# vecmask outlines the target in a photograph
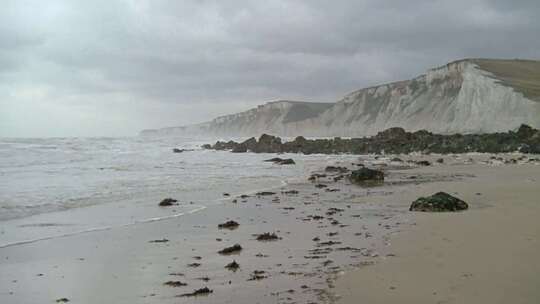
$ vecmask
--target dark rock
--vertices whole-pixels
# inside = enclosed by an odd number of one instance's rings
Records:
[[[327,166],[325,169],[326,172],[332,172],[345,173],[349,171],[346,167],[334,166]]]
[[[292,159],[283,159],[282,161],[278,162],[278,164],[283,165],[291,165],[295,164],[294,160]]]
[[[442,158],[440,158],[435,161],[438,163],[442,163],[440,164],[444,163],[444,159]]]
[[[199,263],[191,263],[187,265],[189,267],[196,268],[202,265]]]
[[[315,153],[332,154],[346,153],[357,154],[407,154],[412,152],[437,153],[445,154],[452,153],[482,152],[489,153],[500,153],[520,151],[533,154],[540,153],[540,131],[523,124],[516,132],[510,131],[506,133],[476,134],[458,134],[446,135],[436,134],[423,130],[412,132],[407,132],[401,128],[393,128],[385,130],[371,137],[344,139],[339,138],[329,139],[317,139],[309,140],[298,136],[294,141],[282,143],[280,138],[265,134],[261,136],[257,143],[253,138],[240,144],[233,141],[225,142],[217,142],[213,145],[206,145],[202,147],[218,150],[231,150],[242,144],[247,150],[257,153],[286,153],[284,152],[311,154]]]
[[[394,162],[402,162],[404,161],[399,158],[395,157],[396,158],[392,158],[391,161]]]
[[[265,271],[259,270],[255,270],[251,275],[250,279],[248,279],[248,281],[261,280],[265,278],[267,278],[268,277],[264,275],[265,273]]]
[[[179,296],[181,297],[191,297],[196,296],[207,295],[213,292],[214,291],[208,288],[209,287],[205,287],[200,289],[195,290],[191,293],[186,293]]]
[[[57,303],[66,303],[71,301],[67,298],[59,298],[61,299],[57,299],[56,302]]]
[[[179,287],[186,286],[189,284],[179,281],[168,281],[164,283],[164,285],[172,287]]]
[[[181,153],[185,151],[183,149],[173,148],[173,153]]]
[[[279,240],[280,238],[274,233],[267,233],[269,232],[257,235],[256,240],[261,241],[270,241]]]
[[[240,267],[240,266],[234,259],[233,262],[230,263],[225,266],[225,268],[229,270],[234,271],[238,270]]]
[[[429,166],[432,164],[428,161],[426,160],[423,160],[419,161],[415,161],[414,163],[420,166]]]
[[[290,195],[295,195],[299,193],[299,191],[297,190],[289,190],[288,191],[284,191],[280,192],[283,194]]]
[[[247,152],[247,148],[244,144],[240,144],[238,145],[231,150],[231,152],[236,153],[243,153]]]
[[[238,244],[236,244],[230,247],[227,247],[217,252],[220,254],[225,255],[231,254],[238,253],[242,250],[242,247]]]
[[[218,225],[218,228],[223,229],[235,229],[239,227],[239,223],[236,222],[232,220],[230,220],[226,222]]]
[[[384,179],[384,172],[363,167],[357,170],[352,171],[349,177],[350,180],[355,183],[362,183],[370,181],[383,181]]]
[[[177,205],[177,201],[176,199],[168,198],[164,198],[159,204],[159,206],[163,207]]]
[[[324,188],[329,187],[327,185],[323,184],[316,184],[315,187],[321,189],[319,188]]]
[[[259,196],[266,196],[273,195],[277,194],[275,192],[265,191],[260,191],[262,192],[257,192],[256,195]]]
[[[248,151],[252,151],[256,148],[257,144],[257,140],[253,137],[252,137],[247,140],[241,143]]]
[[[412,203],[409,209],[411,211],[434,212],[459,211],[468,209],[467,203],[444,192],[439,192],[431,196],[425,197],[421,197]]]
[[[271,162],[278,163],[282,161],[283,159],[276,157],[277,158],[273,158],[265,160],[263,161],[267,162]]]
[[[164,243],[169,242],[169,240],[164,238],[165,239],[161,239],[153,240],[149,241],[149,243]]]

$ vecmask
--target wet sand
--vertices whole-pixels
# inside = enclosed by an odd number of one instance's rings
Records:
[[[515,164],[501,165],[469,163],[468,156],[447,156],[444,163],[426,167],[391,161],[387,158],[366,157],[337,165],[356,168],[358,163],[386,169],[385,185],[373,187],[360,187],[343,180],[333,181],[340,173],[317,172],[328,175],[312,182],[302,181],[266,191],[265,195],[250,193],[244,198],[233,195],[199,212],[176,218],[0,248],[0,303],[52,303],[65,297],[72,303],[323,303],[336,301],[339,295],[345,303],[357,303],[365,294],[384,296],[407,286],[388,281],[396,286],[383,286],[388,277],[378,277],[380,267],[392,268],[390,262],[400,264],[412,251],[400,251],[407,247],[392,242],[418,242],[424,248],[437,245],[423,242],[440,236],[429,229],[424,236],[414,233],[436,217],[451,227],[453,219],[474,220],[475,214],[498,213],[512,214],[513,210],[497,210],[496,198],[512,198],[522,192],[538,193],[538,181],[531,176],[539,176],[540,166],[532,164]],[[414,214],[407,211],[411,201],[421,195],[440,190],[455,193],[471,203],[471,210],[453,215]],[[494,241],[503,233],[513,234],[504,221],[501,227],[481,226],[489,228]],[[218,250],[240,243],[243,251],[230,255],[220,255]],[[213,293],[194,297],[178,297],[207,286]],[[266,232],[275,233],[280,239],[272,241],[257,241],[257,235]],[[235,230],[218,229],[218,225],[229,220],[236,221],[241,225]],[[416,295],[418,290],[427,290],[430,286],[409,282],[411,294]],[[445,252],[459,251],[462,256],[471,250],[460,244],[458,249],[445,248]],[[538,214],[531,211],[521,229],[525,229]],[[227,270],[224,265],[237,261],[241,267],[236,271]],[[400,156],[404,159],[424,159],[435,160],[434,156]],[[526,236],[536,239],[538,227],[527,234],[515,234],[528,240]],[[407,241],[408,235],[418,235],[425,239]],[[426,267],[427,271],[436,271],[437,265]],[[436,257],[440,254],[437,248],[431,250]],[[495,187],[502,193],[489,192]],[[513,244],[506,239],[499,244]],[[482,159],[487,160],[490,155],[481,155]],[[366,270],[374,272],[365,277]],[[454,247],[447,240],[446,247]],[[503,219],[508,222],[520,219]],[[334,280],[339,277],[337,288]],[[427,257],[421,263],[431,261]],[[539,270],[533,266],[527,270]]]
[[[342,297],[337,303],[528,303],[538,303],[540,299],[540,264],[538,260],[540,247],[540,165],[522,165],[498,166],[474,165],[453,167],[448,165],[445,169],[474,174],[475,178],[453,182],[421,184],[401,194],[399,200],[403,202],[410,202],[420,195],[427,195],[441,190],[453,193],[469,202],[470,210],[450,214],[416,213],[413,218],[417,225],[392,237],[390,247],[395,256],[379,260],[376,264],[347,273],[339,278],[334,291]],[[425,168],[429,171],[437,168]]]

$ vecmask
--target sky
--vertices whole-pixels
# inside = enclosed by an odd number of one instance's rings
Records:
[[[457,59],[473,57],[540,59],[540,1],[476,0],[414,0],[286,1],[132,0],[51,0],[45,1],[1,0],[0,8],[0,137],[132,136],[143,129],[182,125],[206,121],[220,115],[239,112],[269,101],[284,99],[334,103],[347,93],[367,86],[414,77],[432,68]]]

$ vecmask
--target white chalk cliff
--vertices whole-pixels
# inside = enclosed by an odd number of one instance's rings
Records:
[[[444,66],[428,70],[427,73],[413,79],[366,88],[351,93],[335,103],[314,103],[287,101],[272,102],[244,112],[219,117],[209,122],[194,125],[142,131],[140,135],[213,136],[258,136],[264,133],[282,136],[333,136],[354,137],[370,135],[391,127],[402,127],[410,132],[422,129],[441,134],[456,133],[483,133],[513,130],[523,123],[540,129],[540,61],[520,60],[468,59],[450,63]]]

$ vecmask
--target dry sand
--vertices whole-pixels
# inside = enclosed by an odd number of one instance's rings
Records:
[[[397,256],[384,258],[374,265],[364,267],[344,275],[337,281],[335,292],[341,296],[339,303],[491,303],[540,303],[540,242],[540,166],[529,165],[496,167],[474,165],[457,167],[447,166],[448,170],[454,170],[475,174],[476,178],[460,181],[419,185],[400,195],[399,201],[409,202],[421,195],[428,195],[441,190],[453,193],[470,203],[470,210],[458,213],[416,213],[416,226],[393,236],[391,240],[391,250]]]

